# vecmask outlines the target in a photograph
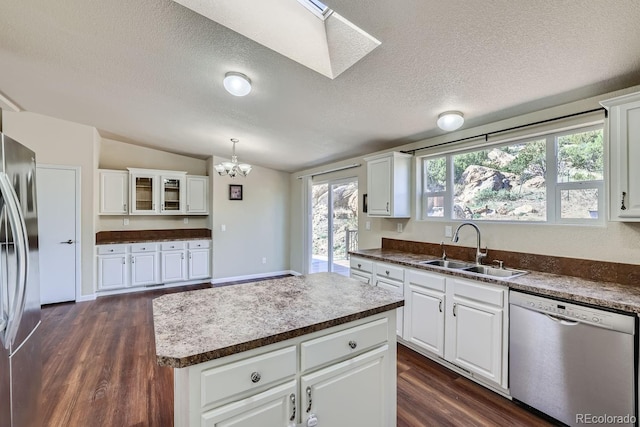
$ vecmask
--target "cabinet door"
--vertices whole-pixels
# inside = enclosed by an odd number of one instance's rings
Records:
[[[372,280],[372,274],[363,272],[355,271],[352,269],[350,272],[350,277],[354,279],[358,280],[366,284],[371,284]]]
[[[367,165],[368,181],[368,215],[373,216],[391,216],[391,189],[392,157],[383,158],[369,161]]]
[[[104,290],[124,288],[129,284],[127,278],[128,276],[127,255],[121,255],[117,256],[98,256],[98,285],[99,289]]]
[[[128,186],[129,176],[128,172],[120,171],[100,171],[100,209],[99,214],[104,215],[124,215],[128,214]]]
[[[209,265],[210,267],[210,253],[208,249],[203,249],[199,250],[189,250],[189,279],[200,279],[207,278],[211,277]]]
[[[444,357],[444,343],[445,331],[444,327],[445,311],[445,295],[416,285],[409,285],[406,291],[406,302],[407,320],[405,330],[405,339],[410,342],[441,357]]]
[[[186,251],[182,250],[180,251],[163,251],[161,261],[161,282],[164,283],[186,280],[187,276],[185,254]]]
[[[286,427],[297,420],[296,393],[296,382],[293,380],[287,383],[242,400],[231,403],[207,412],[202,415],[201,425],[205,427],[253,427],[257,426]]]
[[[131,195],[130,210],[130,214],[155,214],[159,212],[157,184],[158,177],[154,174],[134,173],[130,173],[130,197]]]
[[[390,413],[386,411],[390,403],[387,387],[389,379],[385,377],[386,361],[388,346],[384,346],[359,356],[301,377],[301,413],[303,424],[313,417],[317,418],[318,426],[352,426],[383,427],[394,425],[396,420],[388,420]],[[391,390],[395,396],[396,390]]]
[[[450,319],[452,320],[451,336],[447,336],[447,360],[461,367],[477,374],[493,382],[500,384],[502,380],[502,371],[503,309],[464,299],[454,296]]]
[[[611,109],[610,124],[611,172],[612,176],[611,205],[611,216],[612,220],[631,221],[640,221],[640,99],[636,101],[617,106]],[[638,99],[640,95],[634,97]]]
[[[157,284],[159,283],[158,276],[158,253],[156,252],[151,253],[131,254],[131,286],[141,286]]]
[[[162,175],[160,178],[160,213],[165,214],[179,214],[185,212],[185,197],[186,191],[185,186],[186,180],[184,175]]]
[[[376,276],[376,286],[399,294],[400,295],[404,296],[404,286],[403,282],[399,282],[392,280],[387,279]],[[398,336],[402,337],[403,333],[404,307],[401,307],[396,310],[397,321],[396,328],[396,332]]]
[[[205,176],[187,176],[187,190],[186,213],[193,214],[208,214],[209,208],[208,206],[209,202],[208,192],[209,182],[209,177]]]

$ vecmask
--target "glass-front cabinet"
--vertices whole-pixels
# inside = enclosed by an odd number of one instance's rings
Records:
[[[184,205],[185,195],[186,172],[181,172],[140,169],[129,168],[130,174],[130,205],[131,207],[130,214],[145,215],[166,214],[170,215],[183,213],[185,209]]]

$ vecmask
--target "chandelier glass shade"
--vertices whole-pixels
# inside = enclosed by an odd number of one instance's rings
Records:
[[[231,161],[223,162],[215,165],[215,169],[220,176],[228,176],[232,178],[239,176],[245,177],[252,171],[252,166],[248,164],[244,163],[238,163],[237,157],[235,153],[235,145],[240,141],[237,139],[232,137],[231,141],[233,144]]]

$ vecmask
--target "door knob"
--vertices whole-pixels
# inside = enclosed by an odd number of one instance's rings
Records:
[[[59,243],[64,244],[73,244],[74,242],[73,240],[69,239],[69,240],[61,242]]]

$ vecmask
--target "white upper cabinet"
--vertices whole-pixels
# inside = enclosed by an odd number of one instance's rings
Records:
[[[209,199],[208,195],[209,183],[209,176],[188,176],[186,178],[186,214],[208,214],[209,210]]]
[[[410,218],[410,197],[411,155],[397,152],[393,152],[365,158],[367,165],[368,216],[375,217]]]
[[[109,170],[99,170],[100,188],[100,197],[99,214],[104,215],[124,215],[128,214],[128,191],[129,173],[125,171]]]
[[[609,169],[610,173],[610,220],[615,221],[640,221],[640,165],[640,124],[640,93],[635,93],[600,102],[609,112],[609,133],[610,155]]]
[[[185,213],[186,187],[186,172],[155,170],[128,168],[130,173],[130,214],[135,215],[155,215],[159,214],[168,215],[177,215]]]

